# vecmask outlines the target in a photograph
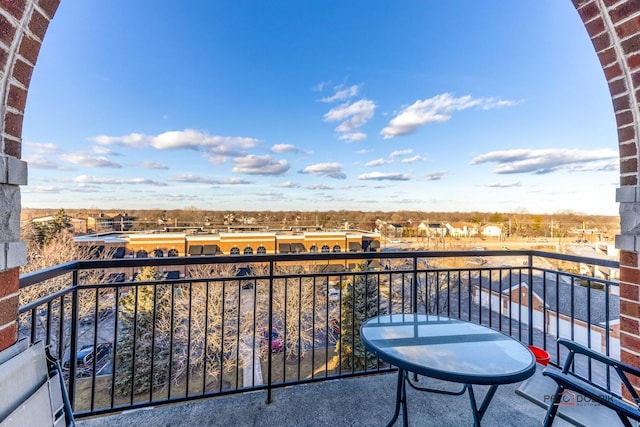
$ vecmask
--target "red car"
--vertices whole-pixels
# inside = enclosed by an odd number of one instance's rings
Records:
[[[271,331],[271,352],[281,352],[284,348],[284,342],[281,334],[274,327]],[[266,349],[269,347],[269,333],[265,330],[263,333],[263,348]]]
[[[330,332],[333,334],[334,338],[339,339],[340,335],[340,328],[341,330],[340,324],[340,320],[337,318],[333,318],[330,323]]]

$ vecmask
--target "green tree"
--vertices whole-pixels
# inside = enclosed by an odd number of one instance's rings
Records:
[[[367,352],[360,338],[360,327],[368,319],[386,312],[383,308],[379,307],[379,296],[378,285],[375,275],[357,273],[365,270],[365,266],[361,265],[352,270],[354,274],[351,280],[342,283],[342,306],[340,322],[340,340],[336,343],[334,360],[344,369],[357,371],[376,367],[377,359],[372,353]]]
[[[29,234],[28,237],[34,240],[37,245],[45,245],[58,237],[62,232],[70,232],[72,226],[70,217],[66,213],[64,209],[59,209],[51,221],[43,222],[32,222],[31,226],[32,230]]]
[[[170,285],[139,285],[120,301],[119,320],[121,330],[118,336],[115,366],[115,389],[120,396],[127,396],[133,391],[134,395],[146,392],[152,389],[165,386],[169,379],[169,369],[171,333],[171,297],[172,289]],[[137,274],[136,281],[141,282],[152,282],[160,279],[160,274],[152,267],[145,267]]]

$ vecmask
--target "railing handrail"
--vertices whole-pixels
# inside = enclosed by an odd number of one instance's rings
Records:
[[[235,264],[268,263],[274,261],[286,262],[303,261],[358,260],[417,258],[489,257],[502,256],[524,256],[548,258],[563,261],[583,263],[612,268],[619,268],[619,261],[600,258],[595,258],[533,250],[495,250],[477,251],[471,250],[457,251],[415,251],[312,253],[263,255],[239,255],[168,257],[156,258],[129,258],[86,260],[77,260],[21,275],[20,280],[20,289],[74,271],[98,269],[156,266],[184,266],[204,264]]]

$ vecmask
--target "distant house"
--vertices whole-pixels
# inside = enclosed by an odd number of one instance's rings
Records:
[[[418,235],[422,236],[435,237],[443,237],[447,235],[447,228],[445,224],[438,222],[429,222],[423,221],[417,227],[418,231]]]
[[[402,237],[403,235],[404,227],[400,224],[394,223],[390,223],[392,224],[388,224],[388,230],[390,235],[397,237]]]
[[[462,222],[446,224],[448,231],[449,235],[453,237],[470,237],[478,234],[477,226],[474,224]]]
[[[132,229],[135,218],[130,216],[126,213],[122,214],[118,214],[112,217],[112,226],[114,231],[128,231]]]
[[[501,289],[497,289],[498,283],[493,282],[489,290],[488,281],[477,283],[473,286],[473,296],[474,302],[525,324],[529,323],[528,309],[529,299],[531,298],[533,313],[532,317],[533,327],[555,336],[570,337],[574,340],[602,352],[609,346],[612,357],[619,357],[619,339],[620,335],[619,314],[619,297],[614,292],[608,295],[603,291],[594,288],[590,289],[561,280],[556,284],[545,284],[543,277],[537,276],[533,280],[533,289],[529,297],[530,287],[528,283],[519,281],[515,278],[504,278],[500,284]],[[609,330],[610,345],[606,343],[606,326]],[[587,301],[590,301],[591,310],[587,310]],[[545,300],[540,296],[545,295]]]
[[[71,218],[71,222],[72,228],[74,234],[86,234],[88,230],[87,229],[87,219],[81,218]]]
[[[497,225],[485,225],[480,231],[481,235],[484,237],[495,237],[499,238],[501,237],[503,233],[502,231],[502,227]]]
[[[111,216],[101,212],[100,215],[87,217],[87,228],[97,233],[109,231],[128,231],[132,229],[134,222],[136,218],[128,215],[127,213]]]

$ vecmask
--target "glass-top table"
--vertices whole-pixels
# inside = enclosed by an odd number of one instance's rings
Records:
[[[389,426],[396,421],[402,406],[404,425],[407,425],[406,392],[406,383],[418,390],[454,395],[461,395],[468,391],[474,416],[474,425],[479,425],[484,414],[499,385],[523,381],[535,373],[535,358],[529,349],[518,341],[499,332],[483,326],[447,317],[417,314],[394,314],[376,317],[368,320],[361,327],[360,335],[365,347],[381,359],[399,368],[395,411]],[[460,391],[448,391],[417,386],[408,376],[409,372],[429,377],[464,384]],[[478,409],[472,385],[490,385],[489,389]]]

